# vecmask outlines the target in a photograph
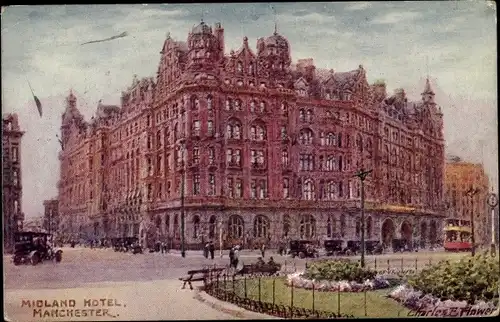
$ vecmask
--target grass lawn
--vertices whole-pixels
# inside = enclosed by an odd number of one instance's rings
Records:
[[[337,292],[320,292],[316,291],[314,294],[314,309],[338,313],[339,295],[340,297],[340,313],[352,315],[356,317],[406,317],[409,310],[393,300],[385,297],[389,293],[392,288],[382,290],[370,291],[366,292],[366,311],[365,308],[365,293]],[[275,282],[275,304],[291,306],[292,289],[286,285],[284,278],[261,278],[260,286],[260,300],[263,302],[273,303],[273,279]],[[313,294],[311,290],[293,288],[293,306],[313,309]],[[255,300],[259,300],[259,279],[246,279],[247,297]],[[244,280],[236,280],[234,287],[235,293],[241,297],[245,296]],[[232,290],[232,282],[228,282],[228,287]]]

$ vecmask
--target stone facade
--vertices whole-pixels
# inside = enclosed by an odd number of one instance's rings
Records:
[[[7,114],[2,117],[2,165],[3,169],[2,176],[3,178],[2,191],[3,232],[5,248],[9,249],[13,242],[13,234],[17,231],[22,229],[24,217],[22,210],[22,182],[21,159],[21,143],[22,137],[25,132],[21,131],[17,114]]]
[[[58,234],[59,224],[59,205],[58,207],[59,202],[57,198],[52,198],[54,199],[44,200],[43,205],[44,205],[43,228],[48,232],[54,234]]]
[[[485,174],[483,165],[460,161],[456,159],[447,161],[445,168],[445,197],[447,218],[453,218],[470,220],[472,210],[474,217],[475,242],[487,246],[491,243],[491,209],[487,204],[487,196],[489,192],[489,180],[487,175]],[[479,192],[475,195],[472,203],[471,197],[465,194],[471,187],[478,188]]]
[[[246,245],[267,242],[274,246],[285,239],[304,238],[320,241],[326,238],[358,239],[360,226],[360,181],[352,175],[361,168],[373,170],[365,182],[368,238],[389,240],[393,237],[419,238],[423,227],[423,238],[436,240],[444,214],[443,200],[444,148],[442,115],[428,79],[420,102],[409,102],[403,89],[387,96],[385,83],[368,84],[363,66],[346,73],[316,68],[312,59],[302,59],[292,65],[290,44],[276,32],[269,37],[257,39],[257,50],[251,50],[246,36],[240,49],[225,55],[224,30],[219,22],[213,28],[202,22],[189,33],[186,43],[167,37],[162,47],[156,78],[133,79],[132,86],[122,93],[121,106],[98,105],[96,116],[89,122],[85,122],[78,110],[75,95],[69,94],[62,124],[61,180],[59,184],[61,227],[65,233],[104,236],[139,236],[142,240],[169,239],[175,246],[180,243],[181,213],[184,209],[185,236],[188,247],[197,247],[209,239],[223,240],[226,246],[240,241]]]

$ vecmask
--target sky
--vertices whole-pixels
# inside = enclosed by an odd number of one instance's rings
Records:
[[[119,104],[121,91],[131,85],[134,73],[140,77],[155,76],[163,43],[168,32],[176,40],[186,40],[188,32],[203,19],[208,24],[221,23],[225,29],[226,53],[241,48],[246,35],[252,48],[256,47],[257,38],[271,36],[276,20],[279,33],[289,39],[293,60],[312,57],[317,67],[345,71],[353,70],[363,65],[370,83],[384,78],[390,94],[395,88],[404,88],[410,99],[418,101],[428,75],[444,115],[446,152],[471,162],[483,162],[494,187],[498,191],[498,172],[496,10],[494,2],[466,1],[422,2],[390,2],[211,4],[16,6],[2,8],[1,30],[2,86],[2,113],[18,113],[21,127],[26,131],[22,145],[23,210],[28,218],[43,213],[43,200],[56,197],[59,174],[58,154],[60,147],[56,138],[64,109],[64,99],[71,87],[77,97],[80,110],[87,120],[94,114],[99,100],[106,104]],[[111,37],[126,31],[129,36],[111,41],[80,46],[83,42]],[[39,118],[27,79],[44,107],[44,116]]]

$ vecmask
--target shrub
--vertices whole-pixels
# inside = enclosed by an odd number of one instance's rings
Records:
[[[343,281],[354,281],[362,284],[366,280],[371,280],[375,278],[376,272],[367,268],[360,267],[359,263],[343,260],[327,260],[312,263],[307,267],[303,276],[308,279],[313,280]]]
[[[430,294],[443,300],[466,301],[470,304],[474,304],[478,301],[494,302],[498,302],[498,294],[500,273],[500,269],[498,259],[484,254],[479,254],[473,257],[471,256],[464,257],[460,261],[452,262],[447,260],[431,266],[408,278],[408,284],[417,290],[421,291],[425,294]]]

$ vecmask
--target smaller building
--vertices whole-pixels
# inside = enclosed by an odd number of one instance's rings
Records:
[[[445,169],[445,196],[447,211],[447,218],[463,219],[470,220],[472,214],[474,217],[474,224],[475,242],[483,246],[488,246],[491,242],[491,210],[487,204],[487,198],[489,191],[489,181],[482,164],[476,164],[462,161],[459,157],[448,157]],[[471,196],[467,193],[471,187],[479,189],[475,195]]]
[[[60,218],[59,217],[59,202],[57,198],[46,200],[43,202],[44,208],[43,227],[47,232],[55,234],[59,231]]]
[[[22,199],[22,183],[21,160],[21,144],[22,138],[25,132],[21,130],[18,118],[18,114],[7,114],[2,116],[2,202],[3,224],[3,233],[5,250],[10,251],[14,241],[13,239],[16,232],[23,229],[24,216],[21,203]]]

